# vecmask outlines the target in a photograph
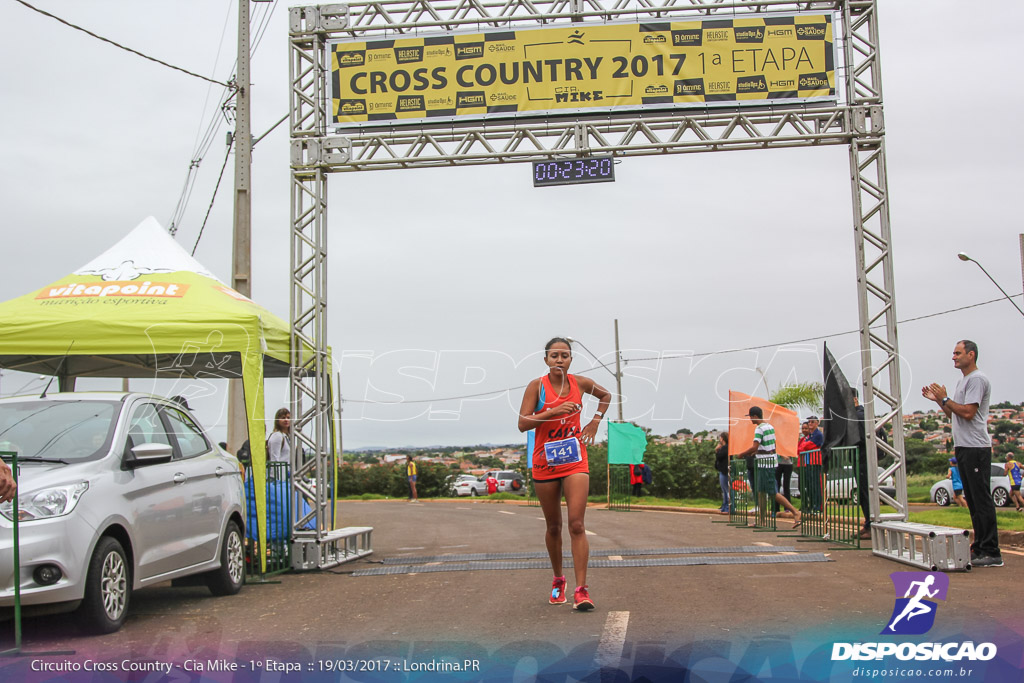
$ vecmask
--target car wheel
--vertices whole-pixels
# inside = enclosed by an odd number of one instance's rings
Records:
[[[1002,507],[1008,504],[1009,495],[1006,489],[1001,487],[997,487],[992,494],[994,504],[998,507]]]
[[[120,629],[126,617],[132,589],[129,567],[123,547],[116,539],[105,535],[98,542],[89,563],[83,599],[77,611],[78,620],[84,630],[94,634],[102,634],[113,633]]]
[[[936,490],[934,498],[935,498],[935,503],[941,506],[948,506],[950,503],[950,495],[944,488],[940,488]]]
[[[474,488],[473,487],[470,491],[470,496],[472,497],[476,497],[478,494],[476,489]]]
[[[522,487],[523,485],[521,481],[517,479],[514,479],[511,484],[511,488],[515,491],[519,491]]]
[[[237,594],[243,585],[245,576],[244,551],[241,533],[238,526],[234,521],[230,521],[227,526],[220,554],[221,567],[206,574],[206,582],[209,589],[214,595],[223,596]]]

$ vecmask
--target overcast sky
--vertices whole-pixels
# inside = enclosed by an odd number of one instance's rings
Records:
[[[615,318],[625,358],[695,357],[627,362],[623,382],[625,417],[663,433],[722,425],[729,390],[760,394],[787,381],[821,381],[821,342],[786,343],[824,335],[851,380],[860,373],[857,334],[841,334],[858,327],[848,149],[840,146],[809,150],[777,150],[628,158],[618,165],[614,184],[534,189],[528,164],[336,174],[329,181],[329,330],[345,401],[344,447],[518,442],[515,422],[522,389],[452,402],[439,399],[520,387],[545,371],[540,351],[552,335],[572,335],[605,360],[613,360]],[[63,277],[112,245],[150,214],[167,226],[179,200],[191,158],[215,113],[223,89],[124,52],[10,1],[0,3],[0,139],[5,242],[0,298],[11,299]],[[1018,29],[1024,22],[1024,2],[990,0],[968,14],[960,2],[905,0],[881,3],[881,48],[898,317],[902,320],[995,299],[1000,293],[976,265],[956,260],[965,250],[1011,293],[1021,292],[1022,131],[1015,119],[1024,108]],[[33,4],[94,32],[188,70],[227,81],[235,58],[236,4],[215,0],[162,2],[35,0]],[[950,353],[957,338],[973,338],[981,348],[979,364],[993,379],[993,400],[1024,400],[1020,351],[1024,318],[1007,301],[900,325],[905,410],[928,409],[919,388],[930,381],[956,384]],[[253,299],[288,319],[289,173],[287,128],[283,124],[256,146],[253,170]],[[260,136],[288,111],[287,4],[277,3],[252,62],[253,133]],[[194,255],[225,282],[230,282],[233,157]],[[222,124],[204,157],[176,238],[191,252],[213,194],[231,124]],[[201,400],[198,415],[219,439],[224,435],[222,397]],[[31,377],[4,372],[0,390],[5,395],[42,385]],[[287,401],[285,382],[268,382],[268,413]],[[712,356],[694,354],[768,344],[769,349]],[[586,351],[576,347],[574,371],[594,365]],[[614,391],[614,376],[599,368],[591,376]],[[133,388],[168,392],[168,386],[133,380]],[[95,380],[84,387],[119,388],[119,382]]]

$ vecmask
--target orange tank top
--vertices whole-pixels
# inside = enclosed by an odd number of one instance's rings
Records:
[[[551,419],[543,422],[535,428],[535,442],[532,457],[532,475],[535,480],[556,479],[580,472],[589,473],[586,448],[580,439],[581,429],[581,411]],[[567,377],[569,384],[569,392],[564,396],[559,396],[552,386],[548,374],[541,377],[541,393],[544,402],[534,414],[551,409],[567,401],[582,405],[582,395],[575,377],[569,373]]]

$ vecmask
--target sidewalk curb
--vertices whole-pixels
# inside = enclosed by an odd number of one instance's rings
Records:
[[[631,505],[631,509],[644,510],[709,514],[716,517],[720,516],[716,508],[693,508],[683,507],[659,506]],[[1020,531],[1004,530],[1000,530],[998,533],[1000,547],[1015,547],[1024,546],[1024,532]],[[970,538],[973,543],[974,530],[968,530],[970,533]]]

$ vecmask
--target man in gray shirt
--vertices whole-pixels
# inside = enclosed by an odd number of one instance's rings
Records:
[[[959,380],[952,398],[948,396],[945,387],[935,383],[922,388],[922,396],[936,402],[951,421],[955,455],[974,529],[974,541],[971,547],[971,559],[973,567],[1002,567],[1003,563],[999,547],[995,506],[991,494],[991,468],[992,456],[991,439],[987,427],[991,389],[989,380],[977,367],[978,347],[973,341],[963,340],[956,344],[952,359],[956,368],[962,372],[963,377]]]

